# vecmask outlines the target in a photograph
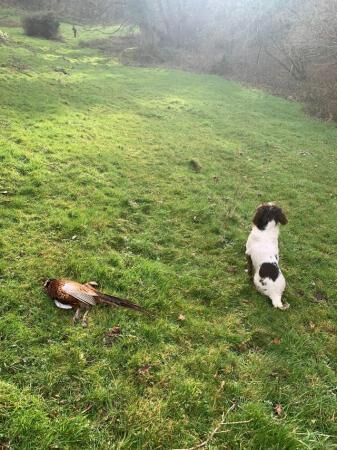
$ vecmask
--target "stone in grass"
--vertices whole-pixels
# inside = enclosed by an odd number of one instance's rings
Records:
[[[189,163],[190,167],[193,171],[198,173],[201,172],[202,167],[199,161],[195,159],[191,159]]]
[[[328,298],[327,297],[324,293],[320,291],[316,291],[314,298],[314,302],[316,303],[327,302]]]

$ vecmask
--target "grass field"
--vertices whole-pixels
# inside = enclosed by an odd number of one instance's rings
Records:
[[[63,27],[65,42],[52,42],[24,37],[20,28],[6,20],[0,27],[10,35],[10,45],[0,47],[0,298],[0,447],[6,449],[173,449],[194,447],[206,440],[208,449],[337,449],[336,406],[337,332],[337,254],[337,188],[336,183],[337,127],[307,118],[299,105],[218,78],[169,70],[125,67],[93,50],[78,47],[69,27]],[[286,313],[272,309],[269,302],[250,287],[245,270],[244,246],[255,207],[262,201],[276,200],[287,212],[289,223],[281,232],[281,262],[288,284],[285,299],[291,306]],[[42,281],[48,277],[69,277],[80,281],[97,280],[102,290],[132,299],[155,312],[153,319],[128,311],[97,307],[89,316],[89,328],[71,325],[71,312],[58,310],[42,291]],[[105,338],[108,329],[119,324],[123,334],[112,342]],[[202,165],[199,173],[192,170],[191,159]]]

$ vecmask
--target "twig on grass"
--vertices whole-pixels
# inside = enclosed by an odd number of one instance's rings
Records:
[[[192,447],[188,448],[172,449],[175,450],[195,450],[206,447],[209,444],[216,434],[225,433],[229,432],[231,430],[225,430],[219,431],[221,427],[222,427],[226,425],[243,424],[248,423],[252,421],[252,419],[243,421],[227,422],[225,422],[225,419],[230,412],[236,407],[236,403],[233,403],[229,409],[225,412],[222,415],[221,422],[209,433],[207,438],[202,442]]]

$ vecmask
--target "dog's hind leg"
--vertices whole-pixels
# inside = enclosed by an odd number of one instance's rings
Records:
[[[247,272],[249,277],[252,282],[253,280],[253,265],[252,260],[250,255],[246,254],[247,268]]]
[[[290,305],[287,303],[282,304],[281,296],[272,296],[274,297],[270,297],[273,305],[274,307],[279,309],[284,310],[288,309]]]

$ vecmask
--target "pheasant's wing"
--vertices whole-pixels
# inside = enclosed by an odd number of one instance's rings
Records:
[[[98,295],[94,289],[88,286],[83,285],[79,283],[73,282],[67,282],[62,286],[62,290],[67,294],[75,298],[81,302],[88,306],[92,306],[96,305],[96,299]]]

